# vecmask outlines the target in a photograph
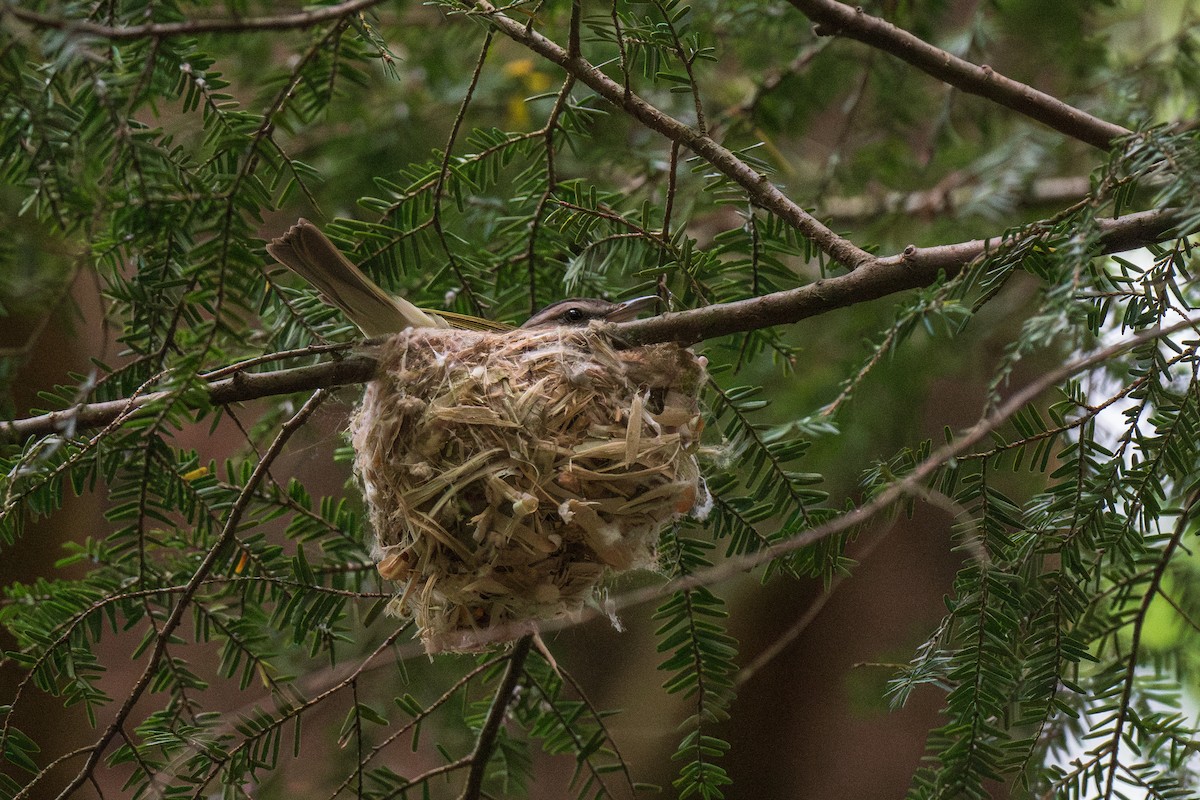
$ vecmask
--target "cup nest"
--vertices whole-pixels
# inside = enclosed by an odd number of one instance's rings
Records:
[[[379,355],[379,370],[351,421],[356,473],[362,482],[376,539],[379,574],[404,586],[388,610],[415,618],[427,651],[477,649],[477,642],[518,636],[535,628],[536,621],[578,612],[606,575],[653,566],[660,530],[681,515],[705,510],[710,501],[696,459],[702,422],[698,399],[705,377],[705,360],[672,343],[619,350],[600,329],[557,328],[500,333],[412,328],[387,340]]]

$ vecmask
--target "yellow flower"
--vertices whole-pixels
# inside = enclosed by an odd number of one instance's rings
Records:
[[[531,116],[526,101],[527,96],[543,93],[553,85],[552,78],[547,74],[536,69],[534,60],[530,58],[521,58],[507,62],[503,68],[503,73],[508,77],[514,79],[519,85],[519,94],[511,93],[506,101],[506,125],[511,129],[525,129],[531,126]]]

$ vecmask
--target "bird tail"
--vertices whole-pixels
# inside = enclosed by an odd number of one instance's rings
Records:
[[[398,332],[408,327],[449,327],[448,323],[436,315],[426,312],[404,299],[387,294],[343,255],[331,241],[312,223],[302,218],[283,235],[267,244],[267,252],[282,264],[297,273],[315,287],[331,302],[339,308],[369,337]]]

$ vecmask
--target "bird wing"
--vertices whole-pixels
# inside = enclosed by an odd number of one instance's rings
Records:
[[[448,328],[451,324],[437,315],[424,311],[405,299],[387,294],[339,251],[335,245],[312,223],[302,218],[283,235],[267,244],[267,252],[282,264],[303,277],[341,310],[369,337],[398,332],[408,327]]]
[[[506,323],[494,321],[471,315],[440,310],[435,312],[437,316],[446,320],[451,327],[478,332],[505,332],[514,330],[514,326]]]

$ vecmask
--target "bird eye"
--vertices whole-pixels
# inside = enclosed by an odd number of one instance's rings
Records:
[[[563,312],[563,318],[568,322],[574,323],[582,321],[585,316],[583,310],[577,307],[572,307]]]

